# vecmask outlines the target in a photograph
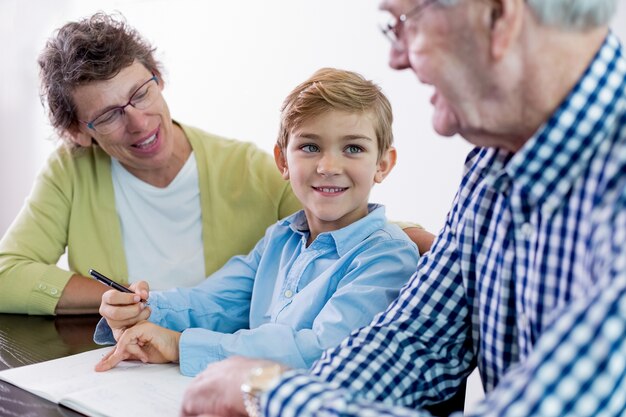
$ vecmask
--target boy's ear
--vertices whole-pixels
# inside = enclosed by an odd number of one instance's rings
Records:
[[[397,153],[395,147],[390,147],[387,151],[383,153],[380,158],[374,180],[375,183],[381,183],[385,177],[386,177],[396,164]]]
[[[78,145],[82,147],[88,147],[92,145],[92,136],[84,132],[80,127],[74,125],[67,129],[71,140]]]
[[[275,162],[284,180],[289,180],[289,173],[286,159],[284,155],[283,151],[277,143],[274,147],[274,156]]]

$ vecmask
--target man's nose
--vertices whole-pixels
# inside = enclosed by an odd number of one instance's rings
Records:
[[[391,46],[389,57],[389,66],[396,70],[401,70],[406,69],[410,67],[410,62],[409,60],[406,46],[403,43],[399,42]]]

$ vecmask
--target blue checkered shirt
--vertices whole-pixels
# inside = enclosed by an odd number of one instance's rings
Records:
[[[610,34],[583,76],[545,125],[515,154],[492,148],[474,149],[467,158],[466,171],[445,225],[430,253],[420,260],[417,272],[403,289],[398,299],[368,326],[356,331],[337,348],[326,351],[310,372],[290,371],[261,399],[265,416],[427,416],[419,407],[448,399],[477,364],[487,396],[470,414],[485,416],[626,416],[626,62],[617,38]]]

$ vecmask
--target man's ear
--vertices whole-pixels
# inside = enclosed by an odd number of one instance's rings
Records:
[[[92,145],[93,140],[91,135],[85,132],[78,126],[72,125],[68,130],[69,136],[72,141],[76,144],[82,147],[88,147]]]
[[[289,172],[286,159],[284,155],[283,151],[277,143],[274,147],[274,156],[275,162],[284,180],[289,180]]]
[[[374,180],[375,183],[381,183],[383,180],[389,173],[396,164],[397,154],[395,147],[390,147],[387,151],[383,153],[380,158]]]
[[[494,59],[498,60],[503,57],[506,52],[512,46],[514,42],[520,34],[526,10],[525,0],[491,0],[491,13],[490,19],[491,27],[491,54]]]

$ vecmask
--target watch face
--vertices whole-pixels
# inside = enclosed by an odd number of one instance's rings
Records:
[[[253,368],[244,382],[241,387],[245,407],[246,411],[250,417],[255,417],[259,416],[261,411],[260,404],[260,398],[261,394],[272,386],[272,384],[276,382],[285,369],[282,365],[276,364],[271,364]]]
[[[254,368],[250,373],[248,377],[247,383],[251,388],[253,390],[259,390],[264,391],[271,387],[272,383],[276,381],[283,372],[283,367],[278,364],[272,364]]]

